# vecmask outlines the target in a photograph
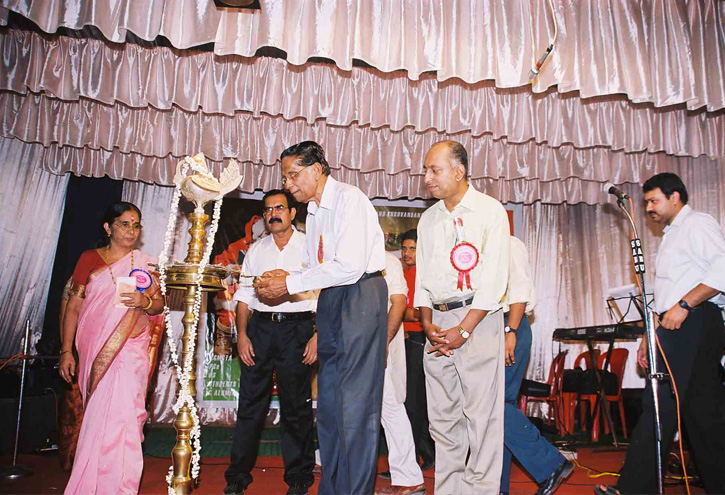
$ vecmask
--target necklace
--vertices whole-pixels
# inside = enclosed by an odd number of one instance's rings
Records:
[[[113,273],[112,267],[107,258],[110,256],[110,245],[106,246],[105,254],[102,254],[101,257],[109,269],[109,273],[115,286],[117,287],[117,282],[115,277]],[[133,270],[135,266],[134,259],[134,253],[131,249],[131,269]]]

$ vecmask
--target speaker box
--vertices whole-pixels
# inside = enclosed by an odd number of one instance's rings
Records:
[[[44,395],[28,395],[24,397],[20,431],[19,452],[24,453],[31,453],[44,446],[48,437],[56,435],[57,415],[57,409],[54,395],[49,393]],[[0,398],[0,455],[5,455],[13,452],[17,420],[18,398]]]

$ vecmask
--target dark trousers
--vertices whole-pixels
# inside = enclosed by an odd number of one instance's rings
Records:
[[[386,352],[387,286],[382,275],[361,280],[352,285],[323,289],[319,295],[317,316],[318,334],[318,355],[319,359],[317,428],[322,467],[322,475],[318,494],[323,495],[357,495],[372,494],[375,481]]]
[[[435,458],[435,446],[429,431],[429,423],[427,411],[427,403],[423,362],[424,349],[426,338],[424,332],[409,332],[405,340],[407,384],[405,407],[410,422],[416,450],[416,460],[421,459],[423,465],[433,462]]]
[[[681,403],[681,417],[699,471],[707,493],[716,494],[725,494],[725,470],[722,463],[725,458],[725,390],[719,376],[719,364],[725,344],[725,336],[720,308],[706,301],[691,312],[679,330],[657,329],[657,334],[673,373]],[[657,492],[657,479],[652,391],[649,380],[643,394],[643,412],[632,436],[632,440],[617,487],[623,493],[651,494]],[[659,394],[663,454],[666,459],[677,425],[677,411],[670,383],[660,381]],[[666,372],[666,368],[658,351],[659,371]]]
[[[251,471],[255,464],[264,420],[268,412],[271,398],[273,373],[276,369],[281,418],[281,443],[285,472],[284,479],[287,484],[301,483],[310,486],[314,483],[313,469],[315,464],[313,418],[311,395],[311,367],[302,363],[305,346],[314,331],[312,321],[298,321],[276,322],[260,319],[254,313],[248,323],[247,334],[253,346],[255,365],[248,367],[242,363],[239,392],[239,398],[236,427],[231,455],[231,463],[225,473],[226,482],[238,481],[247,485],[252,482]]]
[[[515,364],[506,367],[505,376],[504,439],[504,453],[500,492],[509,493],[510,472],[512,456],[516,458],[524,468],[535,480],[539,484],[548,478],[566,459],[545,439],[517,406],[517,397],[529,359],[532,342],[532,334],[528,317],[524,316],[518,329],[516,344],[514,354]],[[505,325],[508,324],[508,314],[505,314]]]

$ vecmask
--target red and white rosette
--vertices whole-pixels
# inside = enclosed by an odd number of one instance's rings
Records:
[[[479,253],[475,246],[467,242],[461,242],[454,247],[451,251],[450,260],[453,266],[459,273],[457,287],[460,291],[464,289],[464,281],[468,289],[472,289],[470,278],[470,271],[477,266],[479,259]]]
[[[136,281],[136,289],[143,293],[147,289],[151,287],[152,283],[152,278],[149,272],[145,270],[141,269],[134,269],[129,273],[129,277],[135,277]]]

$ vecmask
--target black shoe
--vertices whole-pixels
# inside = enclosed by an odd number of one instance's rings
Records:
[[[575,466],[571,461],[565,460],[545,481],[540,484],[536,495],[552,495],[561,484],[572,472]]]
[[[226,484],[228,485],[224,488],[223,495],[244,495],[246,487],[243,483],[235,481],[236,482],[230,482]]]
[[[285,495],[308,495],[309,488],[308,484],[304,483],[295,483],[291,485],[287,491]]]
[[[385,480],[389,480],[391,479],[391,475],[389,470],[382,472],[379,475],[380,478]]]

